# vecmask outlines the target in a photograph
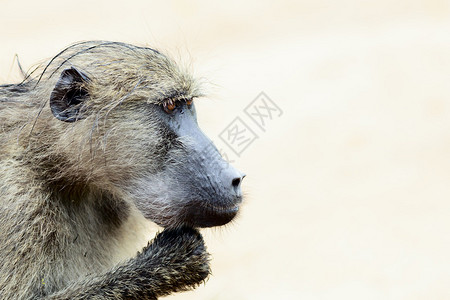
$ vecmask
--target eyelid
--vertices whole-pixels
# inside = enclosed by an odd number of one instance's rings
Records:
[[[184,102],[188,107],[188,108],[192,106],[193,102],[193,99],[191,98],[189,99],[182,99],[180,100],[168,99],[163,102],[163,108],[166,113],[170,114],[178,107]]]

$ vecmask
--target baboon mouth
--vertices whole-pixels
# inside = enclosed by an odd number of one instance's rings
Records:
[[[227,208],[222,207],[208,208],[211,209],[212,213],[217,215],[219,217],[226,217],[228,216],[232,218],[230,220],[236,216],[239,210],[239,205],[233,205],[235,206],[225,207]]]
[[[211,227],[224,225],[228,223],[235,218],[239,210],[239,206],[234,207],[225,209],[221,208],[212,209],[214,208],[209,208],[204,211],[203,215],[198,217],[194,222],[197,226],[202,227]]]
[[[185,222],[195,227],[211,227],[224,225],[228,223],[236,217],[239,211],[240,203],[240,198],[239,200],[229,205],[224,206],[220,205],[212,205],[211,203],[200,205],[196,207],[187,208],[185,215],[186,217]]]
[[[153,221],[157,224],[163,227],[169,227],[185,225],[197,228],[205,228],[225,225],[234,219],[238,214],[242,200],[241,196],[228,200],[228,204],[215,204],[210,200],[194,200],[190,201],[189,205],[185,206],[179,210],[168,214],[162,209],[159,211],[163,213],[151,213],[145,214],[145,217]]]

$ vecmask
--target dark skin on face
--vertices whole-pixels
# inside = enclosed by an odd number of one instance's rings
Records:
[[[163,113],[158,114],[162,121],[178,138],[189,139],[190,143],[184,146],[187,153],[183,167],[178,167],[177,177],[179,182],[183,182],[188,185],[191,192],[186,195],[188,202],[180,214],[181,218],[178,222],[196,227],[208,227],[224,225],[232,220],[237,214],[242,201],[241,182],[245,175],[235,169],[223,159],[218,151],[209,138],[199,128],[193,99],[184,99],[175,101],[169,100],[163,103]],[[189,178],[188,183],[181,178]]]

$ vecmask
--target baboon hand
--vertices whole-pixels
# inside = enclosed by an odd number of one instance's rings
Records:
[[[210,273],[209,260],[209,255],[206,250],[203,239],[200,233],[195,229],[187,227],[180,227],[173,229],[167,229],[157,235],[154,240],[150,243],[138,257],[138,261],[146,261],[148,264],[143,268],[150,268],[153,282],[158,284],[153,289],[158,296],[166,295],[170,291],[174,292],[187,290],[195,287],[204,281]]]

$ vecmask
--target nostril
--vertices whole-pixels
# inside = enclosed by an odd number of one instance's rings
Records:
[[[237,177],[232,180],[232,186],[235,188],[239,188],[242,181],[245,177],[246,176],[245,174],[240,177]]]
[[[239,187],[241,180],[241,178],[239,177],[235,178],[232,180],[232,186],[236,188]]]

